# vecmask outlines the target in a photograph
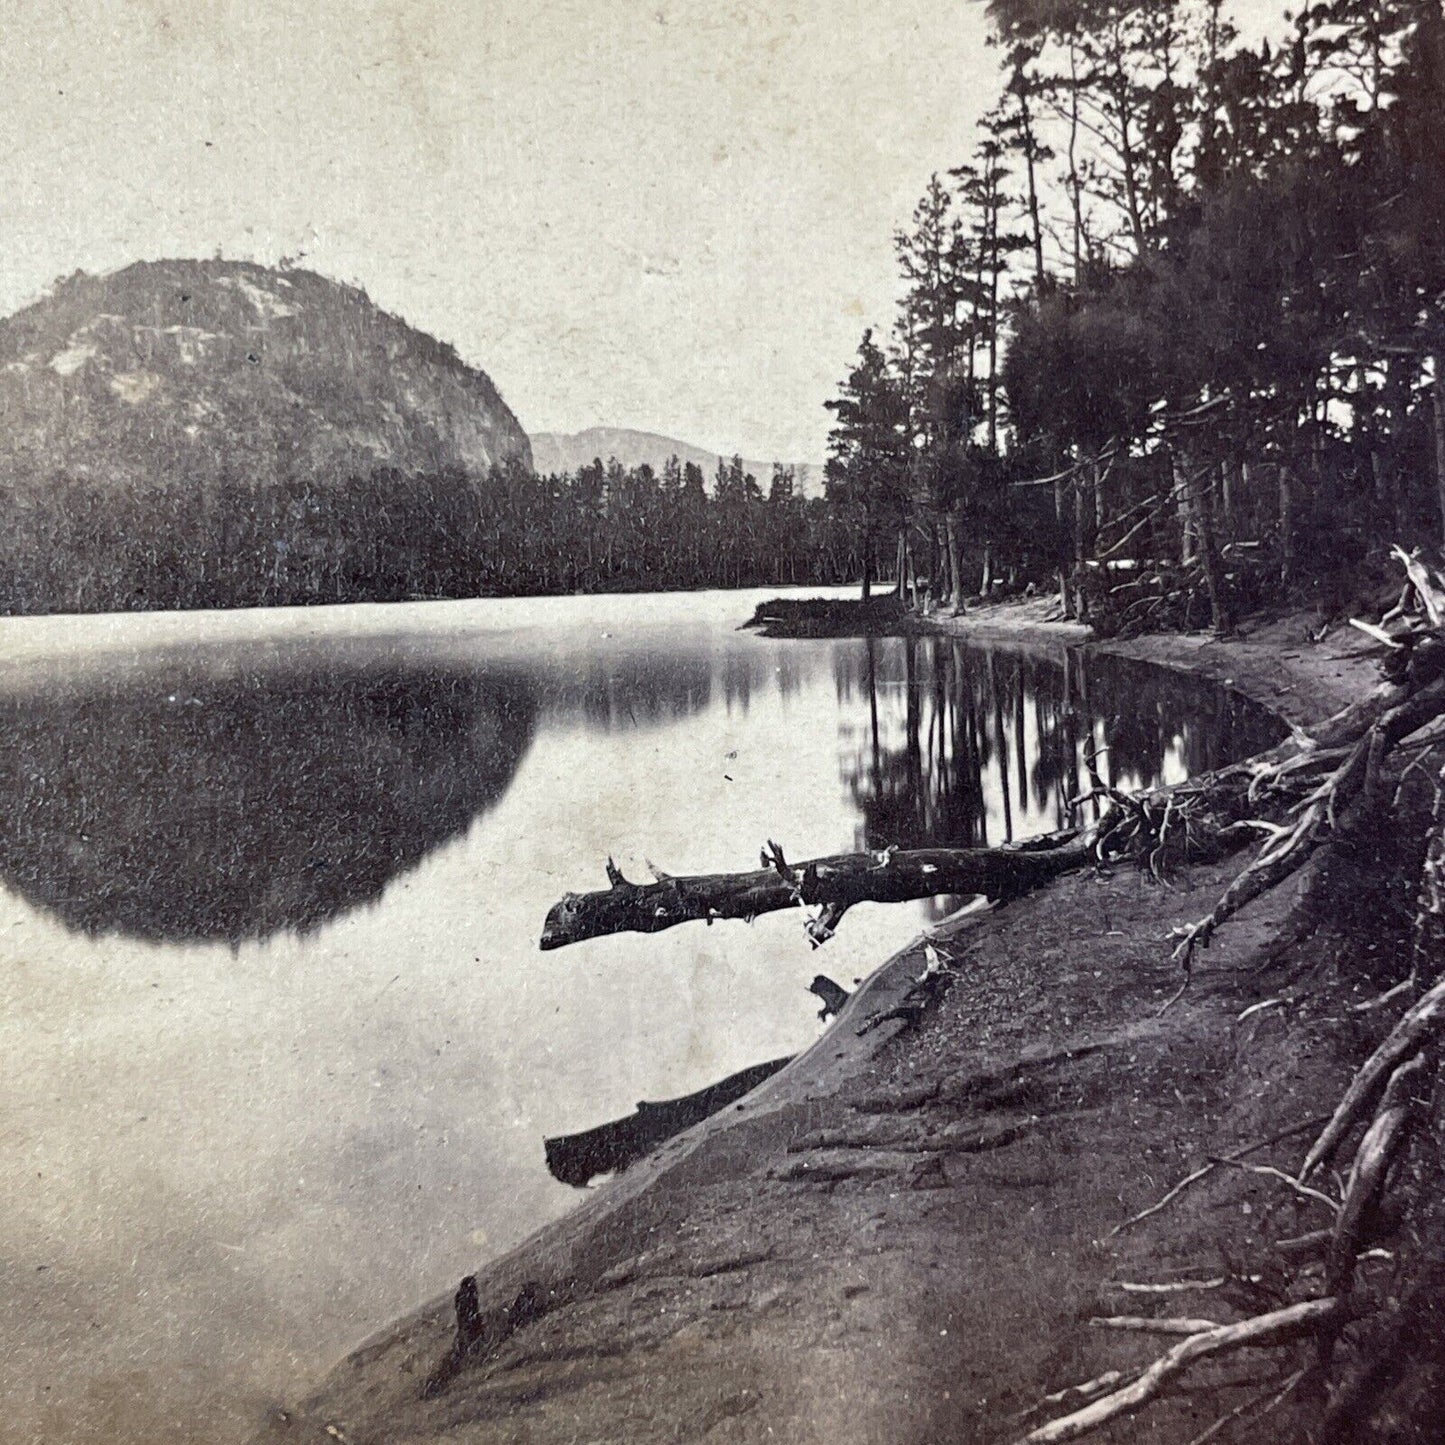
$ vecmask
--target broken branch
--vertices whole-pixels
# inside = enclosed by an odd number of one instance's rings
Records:
[[[1342,1323],[1348,1312],[1343,1300],[1331,1297],[1291,1305],[1256,1317],[1189,1336],[1153,1362],[1137,1380],[1029,1433],[1021,1445],[1052,1445],[1077,1439],[1114,1419],[1137,1410],[1159,1397],[1173,1380],[1199,1361],[1245,1347],[1269,1347],[1285,1344]]]

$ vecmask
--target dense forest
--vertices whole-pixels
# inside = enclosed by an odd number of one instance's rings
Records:
[[[734,459],[707,483],[696,464],[627,469],[600,461],[573,474],[539,476],[515,459],[480,476],[465,471],[407,472],[385,467],[342,479],[226,480],[209,487],[127,486],[68,476],[52,477],[30,506],[22,496],[0,538],[0,608],[13,613],[253,606],[799,583],[855,578],[862,566],[858,538],[822,499],[798,496],[790,468],[776,467],[766,490]]]
[[[378,307],[363,291],[305,270],[217,260],[140,262],[108,275],[62,277],[47,297],[0,322],[0,612],[23,613],[233,607],[846,580],[861,570],[860,536],[820,497],[805,498],[793,468],[778,465],[761,482],[738,457],[702,470],[695,457],[629,466],[601,459],[566,472],[535,468],[528,438],[489,378],[445,345]]]
[[[926,597],[951,605],[1009,580],[1058,586],[1066,611],[1118,630],[1179,623],[1226,627],[1239,611],[1287,592],[1340,598],[1393,542],[1438,546],[1445,531],[1445,22],[1439,0],[1328,0],[1281,19],[1273,36],[1245,42],[1215,0],[988,0],[1003,80],[973,157],[930,183],[897,243],[901,301],[891,328],[869,330],[835,401],[828,470],[828,500],[860,536],[868,569],[905,570]]]

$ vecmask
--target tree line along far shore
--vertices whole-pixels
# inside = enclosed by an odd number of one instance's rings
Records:
[[[225,477],[204,486],[140,485],[58,474],[27,488],[10,487],[8,526],[0,531],[0,608],[12,614],[257,606],[817,583],[857,577],[862,564],[855,534],[826,499],[801,496],[790,467],[776,466],[765,490],[735,457],[706,482],[699,466],[673,459],[660,470],[599,461],[569,474],[539,475],[516,459],[478,475],[454,468],[421,474],[388,467],[336,479],[311,477],[252,482]]]

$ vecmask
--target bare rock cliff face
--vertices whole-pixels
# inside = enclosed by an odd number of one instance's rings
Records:
[[[125,483],[205,486],[233,476],[253,485],[274,478],[334,479],[379,467],[431,472],[450,469],[474,473],[515,458],[531,466],[529,441],[488,376],[462,362],[452,349],[377,308],[362,291],[302,270],[280,271],[238,261],[141,262],[104,277],[75,274],[45,299],[0,323],[0,479],[21,488],[53,473]]]

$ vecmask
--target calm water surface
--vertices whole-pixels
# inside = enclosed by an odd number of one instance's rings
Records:
[[[859,846],[995,843],[1060,826],[1088,738],[1108,746],[1105,769],[1127,787],[1171,779],[1261,747],[1278,734],[1263,715],[1215,690],[1157,670],[930,639],[773,642],[734,630],[763,594],[710,594],[0,622],[0,1216],[0,1388],[5,1442],[243,1440],[268,1403],[303,1386],[358,1338],[516,1242],[578,1197],[546,1174],[541,1143],[808,1044],[819,1029],[806,985],[819,966],[848,985],[913,936],[935,905],[857,908],[821,955],[810,952],[797,916],[596,941],[544,955],[535,947],[545,911],[563,890],[601,887],[609,854],[631,875],[750,868],[768,837],[797,859]]]

